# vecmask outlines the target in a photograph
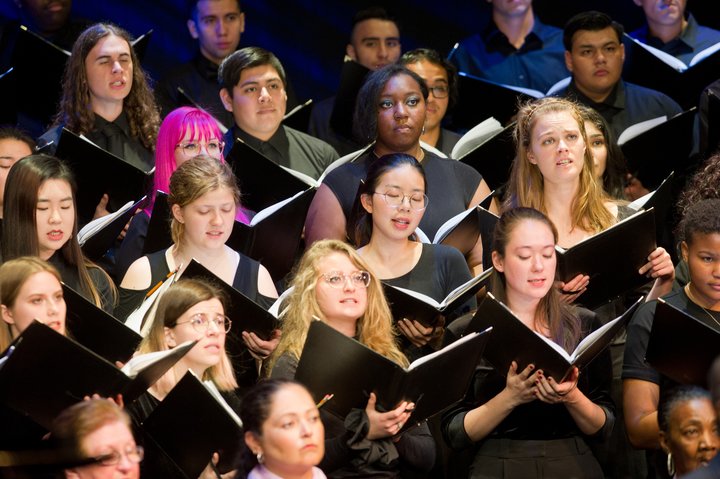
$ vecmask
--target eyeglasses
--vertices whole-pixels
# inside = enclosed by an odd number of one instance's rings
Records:
[[[449,93],[449,89],[448,86],[444,85],[439,85],[441,86],[436,86],[428,87],[428,90],[432,93],[435,98],[442,99],[448,97]]]
[[[124,452],[114,450],[106,454],[94,458],[96,461],[105,466],[110,466],[117,465],[124,454],[131,463],[140,463],[144,457],[144,450],[142,446],[135,445],[137,446],[127,446],[124,450]]]
[[[217,314],[211,317],[206,313],[197,313],[188,320],[174,323],[178,325],[190,323],[194,330],[199,333],[206,333],[210,326],[210,324],[214,325],[217,330],[222,331],[226,333],[230,331],[232,322],[227,316]]]
[[[394,208],[398,208],[402,206],[406,198],[409,200],[410,208],[415,211],[422,211],[426,209],[429,203],[429,199],[426,194],[420,193],[414,193],[410,195],[407,195],[399,191],[394,190],[390,190],[384,193],[375,192],[373,193],[383,197],[387,205]]]
[[[223,141],[217,140],[211,140],[205,143],[201,142],[190,142],[180,143],[176,145],[176,148],[181,148],[186,156],[195,156],[199,155],[204,147],[207,153],[212,156],[221,154],[225,144]]]
[[[348,280],[350,280],[353,286],[365,288],[369,286],[370,282],[370,274],[366,271],[356,271],[349,274],[345,274],[337,271],[332,271],[321,275],[325,282],[332,287],[339,289],[344,287]]]

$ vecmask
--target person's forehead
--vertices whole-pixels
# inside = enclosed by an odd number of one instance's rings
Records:
[[[361,41],[366,38],[379,38],[383,39],[388,38],[399,38],[399,30],[394,21],[382,19],[371,18],[362,21],[356,24],[353,30],[352,35],[353,42]]]

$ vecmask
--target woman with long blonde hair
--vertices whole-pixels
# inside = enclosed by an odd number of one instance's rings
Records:
[[[345,335],[356,339],[369,348],[404,367],[409,363],[396,344],[397,333],[379,280],[369,272],[367,265],[351,246],[336,240],[323,240],[315,243],[301,259],[292,283],[293,291],[289,297],[283,319],[281,341],[267,364],[267,370],[272,377],[293,379],[313,317],[324,322]],[[401,477],[410,471],[426,472],[431,468],[435,455],[434,442],[425,424],[410,429],[402,435],[397,434],[410,416],[413,405],[403,401],[396,409],[382,413],[375,410],[376,396],[371,392],[366,408],[351,411],[345,421],[323,414],[326,432],[326,454],[320,466],[328,476],[356,477],[380,474],[384,477]]]

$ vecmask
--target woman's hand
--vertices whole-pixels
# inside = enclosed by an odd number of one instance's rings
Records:
[[[648,257],[648,262],[639,269],[639,274],[655,279],[654,283],[645,301],[652,300],[671,292],[673,282],[675,277],[675,271],[671,256],[667,252],[664,248],[658,246]]]
[[[241,332],[243,341],[244,341],[253,357],[259,360],[264,360],[274,351],[279,343],[281,335],[281,331],[277,329],[272,332],[271,339],[267,341],[263,340],[254,333],[245,331]]]
[[[536,397],[536,378],[542,371],[534,371],[534,365],[530,364],[521,372],[517,372],[518,364],[513,360],[508,371],[506,382],[506,389],[510,394],[514,401],[513,407],[533,401]]]
[[[365,411],[369,420],[370,425],[369,430],[367,435],[367,439],[372,440],[392,436],[398,434],[409,418],[415,405],[404,400],[398,407],[393,410],[383,413],[376,410],[376,405],[377,399],[375,394],[371,392]]]
[[[96,206],[95,211],[93,216],[93,220],[109,215],[111,213],[107,210],[107,206],[109,201],[109,195],[104,193],[99,202]]]
[[[442,334],[443,328],[427,327],[415,320],[411,320],[404,318],[398,321],[398,328],[403,335],[407,337],[412,344],[417,347],[422,347],[435,338],[438,334]]]
[[[585,292],[589,284],[589,276],[581,274],[578,275],[566,283],[558,280],[555,284],[561,294],[560,300],[568,304],[572,303],[584,292]]]
[[[579,375],[579,371],[577,367],[573,367],[572,371],[566,380],[561,383],[557,383],[552,377],[547,377],[540,371],[538,371],[538,377],[536,382],[537,386],[536,393],[537,399],[549,404],[554,404],[566,402],[572,397],[572,392],[576,390]]]
[[[232,479],[236,476],[236,471],[234,470],[225,474],[221,474],[217,471],[216,467],[219,462],[219,455],[217,452],[213,454],[211,461],[201,473],[198,479]]]

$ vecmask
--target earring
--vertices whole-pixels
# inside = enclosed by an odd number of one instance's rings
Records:
[[[260,464],[264,464],[264,456],[261,450],[256,453],[256,458],[258,463]]]
[[[671,452],[667,452],[667,471],[669,476],[672,477],[675,475],[675,467]]]
[[[424,124],[422,128],[421,134],[425,134],[426,128]]]

